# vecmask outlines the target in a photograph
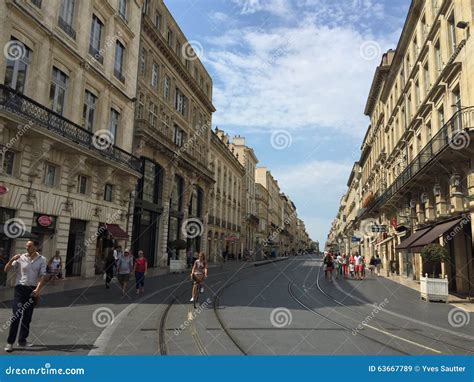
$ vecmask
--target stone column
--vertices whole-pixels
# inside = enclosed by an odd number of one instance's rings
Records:
[[[436,210],[436,214],[438,217],[447,215],[447,202],[445,193],[443,189],[443,187],[441,187],[438,195],[435,195]]]

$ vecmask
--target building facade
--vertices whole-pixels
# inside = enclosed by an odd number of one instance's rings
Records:
[[[472,160],[474,156],[474,101],[472,91],[474,84],[474,46],[469,28],[473,21],[474,3],[458,0],[441,0],[425,1],[419,0],[412,3],[396,50],[385,53],[376,71],[365,110],[371,121],[362,145],[359,163],[361,170],[361,183],[360,208],[357,215],[351,222],[361,233],[361,250],[367,257],[379,253],[386,269],[414,279],[430,271],[419,255],[425,245],[435,242],[443,245],[450,252],[450,261],[443,263],[436,273],[448,277],[450,291],[470,294],[473,282],[473,252],[474,175]],[[336,235],[339,228],[335,227],[331,235]]]
[[[214,182],[212,171],[208,168],[208,154],[210,147],[212,113],[216,110],[212,104],[212,80],[194,51],[167,8],[161,0],[145,1],[142,19],[138,72],[137,104],[135,118],[134,153],[141,159],[143,167],[143,177],[136,190],[134,222],[133,247],[135,251],[144,250],[150,265],[168,266],[171,259],[184,262],[187,252],[206,251],[207,223],[209,194]]]
[[[255,172],[258,161],[253,149],[247,146],[244,137],[237,136],[233,138],[231,145],[238,157],[240,162],[246,170],[242,196],[242,203],[244,207],[244,217],[241,224],[242,230],[242,235],[245,239],[242,243],[242,253],[250,251],[254,252],[257,248],[255,234],[258,228],[259,221],[256,213],[255,190]]]
[[[5,54],[0,61],[1,94],[0,111],[0,140],[2,152],[0,212],[3,229],[1,233],[1,264],[13,253],[23,252],[26,237],[39,239],[42,254],[48,258],[58,250],[63,258],[66,276],[91,276],[101,271],[106,251],[116,244],[127,245],[132,225],[129,220],[130,196],[140,175],[140,162],[132,155],[133,115],[138,57],[141,7],[140,2],[130,1],[120,9],[118,1],[8,1],[0,2],[0,20],[3,27],[0,42]],[[6,281],[2,273],[2,285]]]
[[[256,253],[257,259],[261,259],[265,256],[268,256],[267,249],[264,245],[270,234],[269,227],[269,194],[267,189],[261,184],[257,182],[255,185],[255,189],[256,211],[259,222],[255,235],[256,244],[257,248]]]
[[[219,257],[226,253],[231,257],[236,259],[241,252],[243,243],[241,223],[243,219],[242,192],[243,185],[245,184],[245,169],[239,161],[238,155],[230,143],[229,137],[223,131],[216,128],[211,137],[209,166],[213,172],[215,182],[213,190],[209,194],[209,207],[208,230],[207,236],[208,242],[208,251],[211,261],[219,261]]]

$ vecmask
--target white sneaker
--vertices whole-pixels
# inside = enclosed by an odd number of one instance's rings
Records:
[[[23,348],[27,348],[35,346],[31,343],[29,342],[25,342],[23,343],[18,343],[18,347]]]
[[[204,293],[204,288],[202,287],[201,286],[200,293]]]
[[[12,352],[13,350],[13,345],[8,343],[7,343],[4,349],[7,352]]]
[[[191,297],[190,302],[193,302],[194,300],[194,298],[192,298]]]

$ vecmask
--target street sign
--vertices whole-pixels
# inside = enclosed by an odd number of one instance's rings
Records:
[[[361,238],[354,236],[352,236],[351,241],[354,242],[360,242],[361,240]]]
[[[2,185],[0,185],[0,195],[3,195],[7,193],[8,192],[8,188],[6,186]]]
[[[373,232],[382,233],[387,232],[387,226],[385,225],[374,225],[376,224],[372,225],[371,230]]]
[[[38,224],[44,227],[48,227],[52,224],[52,220],[49,216],[43,215],[39,217],[37,221],[38,221]]]

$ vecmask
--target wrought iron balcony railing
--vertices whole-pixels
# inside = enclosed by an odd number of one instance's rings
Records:
[[[8,113],[23,117],[69,141],[79,146],[79,147],[88,149],[108,159],[135,171],[141,171],[141,162],[138,158],[118,147],[108,142],[102,142],[100,137],[85,129],[26,96],[0,83],[0,111],[4,111]]]
[[[61,17],[59,17],[58,20],[58,24],[61,29],[66,32],[69,36],[75,40],[76,38],[76,32],[70,24]]]
[[[454,149],[461,150],[467,147],[470,141],[469,133],[469,129],[474,128],[474,107],[466,107],[454,114],[450,119],[435,135],[420,152],[400,174],[390,186],[383,191],[378,191],[372,201],[367,206],[363,214],[364,215],[379,207],[394,196],[398,192],[416,175],[431,162],[435,157],[449,146]]]

